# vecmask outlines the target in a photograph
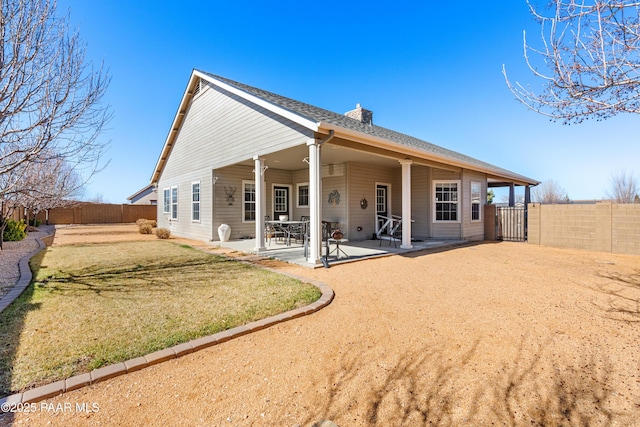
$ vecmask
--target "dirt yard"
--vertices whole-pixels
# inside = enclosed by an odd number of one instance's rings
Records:
[[[638,426],[640,406],[640,257],[533,246],[521,243],[486,243],[432,253],[422,252],[359,262],[315,270],[269,261],[269,266],[326,282],[337,292],[333,304],[313,315],[304,317],[171,361],[66,394],[38,404],[35,413],[14,414],[13,425],[106,425],[309,426],[318,420],[330,419],[340,426],[465,425],[589,425]],[[97,227],[76,227],[58,230],[54,244],[106,240]],[[144,237],[125,227],[109,226],[105,228],[116,240]]]

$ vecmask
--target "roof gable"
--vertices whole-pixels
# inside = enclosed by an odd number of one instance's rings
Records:
[[[169,154],[172,142],[172,134],[176,133],[180,125],[177,121],[184,112],[188,100],[192,95],[193,88],[198,78],[204,79],[263,107],[304,126],[315,132],[326,133],[330,130],[338,131],[344,131],[346,135],[357,135],[362,139],[398,148],[405,147],[420,156],[435,160],[516,180],[524,184],[538,184],[539,182],[491,164],[463,154],[393,130],[371,124],[366,124],[356,119],[254,87],[219,76],[199,70],[194,70],[177,115],[152,178],[152,182],[157,182],[166,158]]]

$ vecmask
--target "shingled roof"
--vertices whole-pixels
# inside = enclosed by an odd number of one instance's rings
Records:
[[[511,177],[530,184],[535,184],[539,182],[513,172],[449,149],[444,148],[426,141],[386,128],[370,124],[366,124],[353,118],[270,92],[203,71],[196,70],[203,74],[270,103],[313,122],[319,123],[324,122],[346,129],[386,140],[422,151],[428,154],[433,154],[441,158],[462,162],[482,169],[491,171],[498,175]]]

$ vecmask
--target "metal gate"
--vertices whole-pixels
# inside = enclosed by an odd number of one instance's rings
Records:
[[[505,241],[527,241],[527,220],[526,211],[524,206],[519,206],[517,207],[497,207],[496,213],[497,231],[497,239]]]

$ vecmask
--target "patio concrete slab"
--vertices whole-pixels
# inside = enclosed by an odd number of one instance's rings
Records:
[[[428,249],[443,248],[468,243],[461,239],[418,239],[412,243],[413,248],[409,249],[400,248],[400,241],[394,245],[392,241],[384,240],[344,241],[340,243],[340,249],[349,256],[337,258],[333,255],[328,258],[329,266],[396,254],[405,254]],[[304,247],[299,244],[288,245],[273,243],[263,251],[256,251],[256,239],[245,239],[226,242],[211,242],[212,245],[228,248],[240,252],[259,255],[278,260],[311,268],[321,268],[322,264],[316,265],[309,263],[304,254]],[[329,248],[330,253],[336,249],[335,243],[330,243]],[[326,247],[323,247],[323,257],[326,252]]]

